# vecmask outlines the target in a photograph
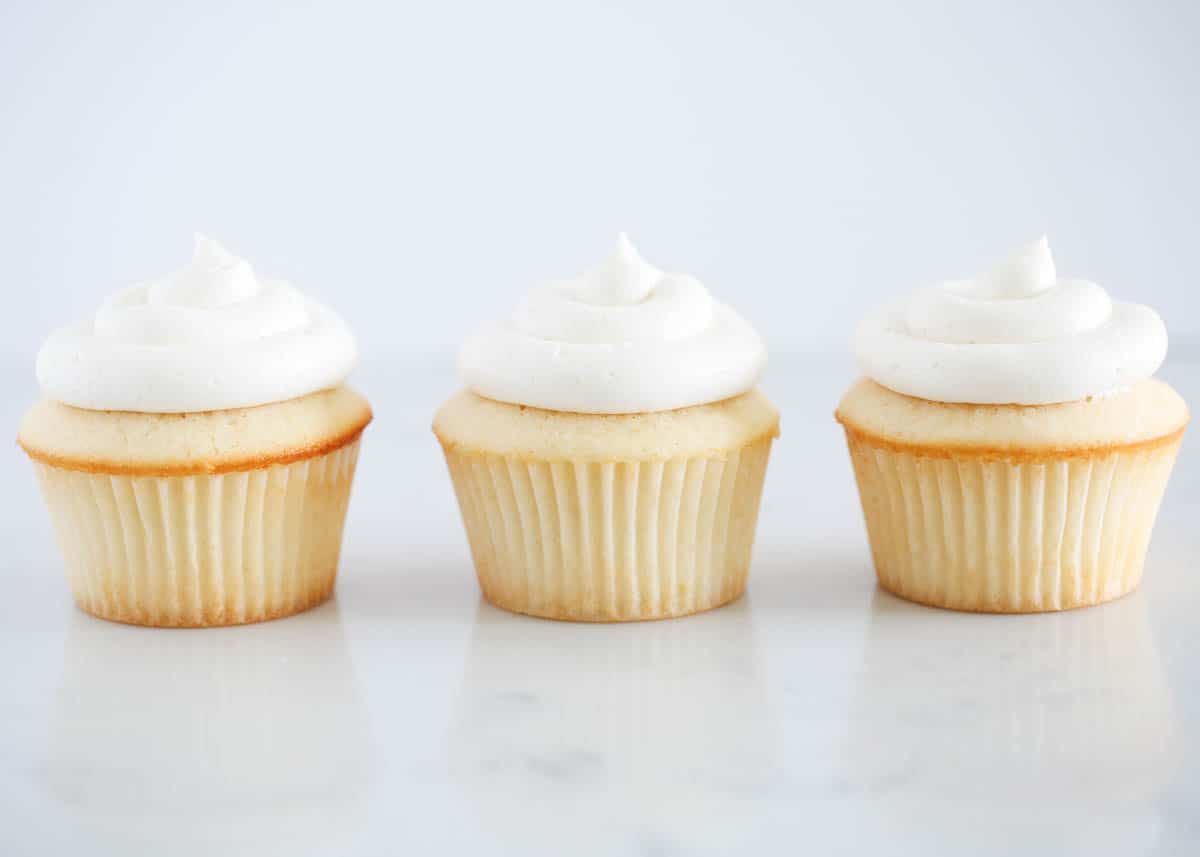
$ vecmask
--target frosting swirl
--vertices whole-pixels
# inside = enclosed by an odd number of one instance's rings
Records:
[[[762,340],[747,322],[727,307],[715,301],[699,280],[686,275],[663,272],[646,263],[623,233],[613,254],[605,263],[575,279],[553,282],[529,292],[521,301],[510,320],[490,323],[466,341],[460,353],[460,371],[467,387],[485,398],[557,411],[600,414],[641,413],[663,411],[723,400],[752,389],[765,369],[766,353]]]
[[[1102,288],[1088,281],[1059,279],[1045,236],[1022,249],[989,273],[974,279],[921,289],[904,302],[875,312],[861,323],[854,337],[854,350],[862,372],[881,385],[910,396],[941,402],[1038,405],[1072,401],[1113,392],[1154,374],[1166,355],[1167,333],[1156,312],[1142,305],[1114,302]]]
[[[105,299],[93,319],[54,330],[37,356],[37,377],[46,397],[84,409],[165,413],[196,412],[255,406],[294,398],[341,384],[356,362],[356,344],[342,319],[281,281],[257,278],[249,264],[203,236],[197,235],[192,263],[159,281],[122,290]]]

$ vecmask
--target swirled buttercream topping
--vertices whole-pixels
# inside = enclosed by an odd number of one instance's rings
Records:
[[[603,264],[575,279],[553,282],[527,294],[509,320],[489,324],[465,342],[460,354],[460,371],[468,388],[488,399],[558,411],[601,414],[647,413],[719,401],[752,390],[765,368],[766,354],[762,339],[739,315],[715,300],[698,280],[687,275],[662,272],[645,262],[623,233],[614,254]]]
[[[197,235],[191,264],[159,281],[124,289],[106,299],[92,319],[53,331],[37,355],[37,376],[46,397],[84,409],[168,413],[208,411],[260,405],[298,397],[342,383],[357,360],[354,339],[341,319],[281,281],[258,278],[247,262],[232,255],[212,240]]]
[[[879,311],[860,323],[853,345],[862,372],[878,383],[903,394],[941,402],[1037,405],[1072,401],[1113,392],[1154,374],[1166,355],[1166,330],[1158,314],[1145,306],[1115,302],[1096,283],[1059,278],[1045,236],[1022,249],[992,271],[977,278],[919,290],[906,301]]]

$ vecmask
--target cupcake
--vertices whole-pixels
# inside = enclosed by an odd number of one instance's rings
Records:
[[[1122,596],[1138,586],[1151,530],[1190,414],[1176,391],[1152,377],[1166,356],[1167,336],[1162,320],[1148,307],[1112,301],[1104,290],[1090,281],[1059,279],[1044,237],[984,276],[920,290],[903,303],[873,313],[857,329],[853,347],[864,378],[852,384],[835,413],[846,432],[878,578],[884,588],[908,600],[954,609],[991,612],[1051,611],[1096,604]]]
[[[44,396],[23,417],[17,441],[33,462],[60,543],[72,592],[82,610],[102,618],[142,625],[197,626],[240,624],[290,615],[320,603],[332,594],[360,436],[372,416],[366,400],[343,383],[357,359],[354,339],[340,318],[280,281],[258,278],[249,264],[198,235],[192,264],[157,282],[122,290],[105,300],[93,319],[54,330],[37,356],[37,374]]]
[[[715,608],[738,598],[745,590],[767,458],[779,424],[778,412],[755,387],[765,367],[766,351],[757,333],[731,309],[715,301],[696,278],[655,270],[622,235],[615,254],[603,265],[575,279],[550,283],[527,294],[510,320],[487,325],[464,344],[459,363],[465,387],[438,410],[433,427],[448,464],[484,598],[509,611],[564,620],[605,622],[675,617]]]

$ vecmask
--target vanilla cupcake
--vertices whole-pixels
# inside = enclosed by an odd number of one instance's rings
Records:
[[[509,321],[490,324],[467,341],[459,357],[466,388],[439,408],[433,427],[445,453],[484,598],[501,608],[537,616],[578,621],[623,621],[674,617],[711,609],[737,599],[745,590],[768,455],[779,425],[778,412],[755,387],[765,367],[765,347],[753,329],[690,276],[664,273],[645,263],[623,235],[610,261],[576,279],[551,283],[528,294]]]
[[[159,281],[119,291],[104,302],[93,319],[53,331],[37,357],[37,374],[44,396],[23,418],[17,439],[34,464],[63,553],[72,594],[81,609],[105,619],[156,626],[236,625],[290,615],[322,602],[332,594],[360,436],[372,416],[366,400],[343,384],[357,358],[354,339],[340,318],[280,281],[257,278],[248,264],[198,235],[192,264]]]
[[[865,319],[855,335],[855,353],[864,376],[843,397],[836,415],[846,432],[878,578],[883,587],[906,599],[953,609],[993,612],[1052,611],[1100,603],[1131,592],[1139,583],[1151,530],[1190,414],[1176,391],[1152,377],[1166,355],[1167,333],[1157,313],[1144,306],[1114,302],[1093,282],[1059,279],[1044,237],[984,277],[928,288]]]

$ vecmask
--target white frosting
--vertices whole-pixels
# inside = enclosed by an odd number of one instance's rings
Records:
[[[763,342],[751,326],[729,308],[716,302],[700,282],[690,276],[663,272],[646,263],[622,233],[615,254],[601,266],[573,280],[554,282],[528,293],[509,320],[489,324],[469,339],[460,352],[460,370],[467,388],[487,398],[557,411],[602,414],[657,412],[718,401],[752,390],[765,369],[766,353]]]
[[[1087,281],[1058,279],[1045,236],[1021,250],[990,273],[974,279],[919,290],[906,301],[874,313],[859,325],[853,345],[862,372],[878,383],[902,394],[942,402],[1041,405],[1106,395],[1154,374],[1165,358],[1168,334],[1155,311],[1140,305],[1113,302],[1102,288]]]
[[[357,359],[354,339],[339,317],[282,282],[258,278],[246,261],[233,256],[213,241],[197,235],[192,264],[159,281],[122,290],[106,299],[92,319],[53,331],[37,355],[37,376],[46,397],[80,408],[158,413],[196,412],[254,406],[290,399],[335,386],[345,380]]]

